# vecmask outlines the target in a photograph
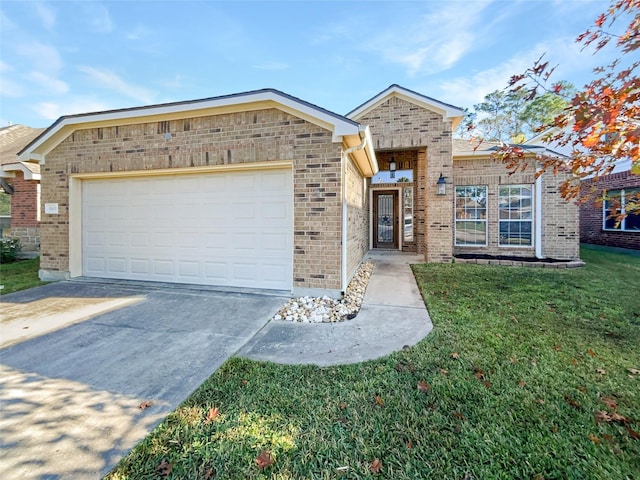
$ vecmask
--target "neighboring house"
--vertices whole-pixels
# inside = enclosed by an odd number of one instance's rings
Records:
[[[596,180],[592,179],[583,180],[581,187],[581,194],[585,201],[580,206],[580,241],[585,243],[640,250],[640,214],[628,214],[620,221],[619,214],[624,212],[625,206],[632,200],[636,202],[640,201],[640,175],[632,173],[630,160],[616,165],[612,173],[603,176]]]
[[[81,276],[282,290],[294,294],[340,294],[370,248],[419,252],[429,262],[449,262],[462,253],[571,260],[578,257],[577,207],[561,199],[557,191],[561,178],[545,175],[535,182],[532,171],[512,175],[488,152],[454,150],[451,133],[462,118],[464,111],[394,84],[344,117],[276,90],[268,89],[199,100],[61,117],[20,153],[21,161],[40,161],[43,179],[43,198],[41,279],[58,279]]]
[[[36,162],[24,162],[18,160],[17,153],[45,130],[19,125],[13,125],[0,128],[0,187],[2,191],[1,195],[9,195],[11,204],[10,219],[7,226],[3,225],[2,235],[20,239],[23,251],[32,252],[39,250],[40,238],[39,230],[40,212],[40,165]]]

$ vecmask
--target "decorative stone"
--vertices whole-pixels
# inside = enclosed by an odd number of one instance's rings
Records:
[[[343,297],[338,301],[327,296],[319,297],[300,297],[287,301],[283,307],[274,315],[273,320],[282,320],[307,323],[320,323],[339,322],[355,318],[361,306],[368,282],[374,266],[372,262],[363,262],[349,284]]]

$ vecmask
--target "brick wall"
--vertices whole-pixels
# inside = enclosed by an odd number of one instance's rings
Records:
[[[499,223],[498,214],[499,186],[504,185],[530,185],[535,194],[535,161],[529,161],[525,170],[510,174],[500,159],[484,158],[475,158],[471,159],[455,159],[454,164],[453,186],[487,186],[487,246],[454,246],[454,254],[500,255],[522,257],[535,257],[535,246],[520,247],[499,245]],[[558,188],[564,177],[562,173],[556,176],[547,173],[543,178],[542,220],[543,224],[542,253],[544,257],[560,259],[571,259],[579,257],[578,226],[578,211],[576,205],[561,199]]]
[[[360,123],[370,125],[375,151],[417,150],[417,165],[414,175],[416,197],[414,203],[417,251],[424,254],[427,262],[450,262],[453,255],[453,210],[451,206],[453,201],[452,189],[448,188],[446,196],[437,196],[435,186],[440,174],[451,179],[453,170],[451,134],[451,123],[438,114],[396,97],[392,97],[358,119]]]
[[[341,213],[340,182],[342,145],[332,142],[332,132],[276,109],[262,110],[139,124],[77,130],[46,156],[46,161],[42,168],[42,202],[59,203],[59,215],[43,215],[41,224],[42,242],[41,269],[63,272],[69,271],[68,175],[75,173],[83,173],[180,168],[285,160],[293,161],[294,199],[294,287],[340,290],[340,245]]]
[[[15,172],[15,177],[7,179],[8,183],[12,186],[14,190],[11,199],[11,228],[9,229],[8,236],[19,239],[21,243],[23,252],[33,252],[38,251],[40,243],[39,215],[40,203],[40,182],[35,180],[25,180],[22,172]]]
[[[368,197],[366,194],[364,183],[364,178],[351,159],[346,159],[346,188],[347,210],[347,281],[353,276],[362,259],[368,250],[369,242],[369,220]]]
[[[584,200],[580,207],[580,241],[585,243],[602,245],[640,250],[640,232],[608,231],[603,230],[603,209],[602,202],[597,199],[602,197],[603,190],[618,189],[632,187],[640,187],[640,175],[634,175],[629,171],[610,174],[597,181],[589,180],[583,181],[581,188],[581,196]]]

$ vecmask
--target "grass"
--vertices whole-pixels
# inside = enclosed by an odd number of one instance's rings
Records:
[[[236,358],[229,360],[108,474],[109,480],[159,478],[158,467],[164,465],[165,478],[260,479],[352,479],[375,478],[412,479],[623,479],[640,478],[640,401],[640,300],[639,296],[640,258],[627,255],[583,250],[586,268],[565,270],[453,264],[415,265],[414,271],[434,323],[434,332],[415,346],[375,361],[339,367],[282,366]],[[274,463],[263,469],[257,467],[256,458],[266,449]],[[376,458],[382,464],[378,473],[372,473],[371,465]],[[220,415],[207,421],[208,412],[217,406]]]
[[[0,264],[0,284],[5,286],[0,292],[3,295],[45,284],[46,282],[40,281],[38,276],[39,264],[39,257],[33,259],[16,261],[16,262]]]

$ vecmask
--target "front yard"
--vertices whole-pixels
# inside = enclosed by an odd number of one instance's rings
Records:
[[[434,323],[434,331],[417,345],[382,359],[356,365],[327,368],[273,365],[235,358],[227,362],[109,474],[107,478],[206,478],[215,479],[262,478],[294,479],[307,478],[479,479],[490,478],[548,479],[561,478],[626,479],[640,476],[640,257],[583,249],[586,268],[565,270],[466,265],[419,265],[413,268]]]
[[[46,283],[40,281],[38,277],[39,263],[39,257],[33,259],[17,261],[9,263],[0,263],[0,285],[4,286],[0,290],[0,294],[5,294],[12,293],[17,291],[34,287]]]

